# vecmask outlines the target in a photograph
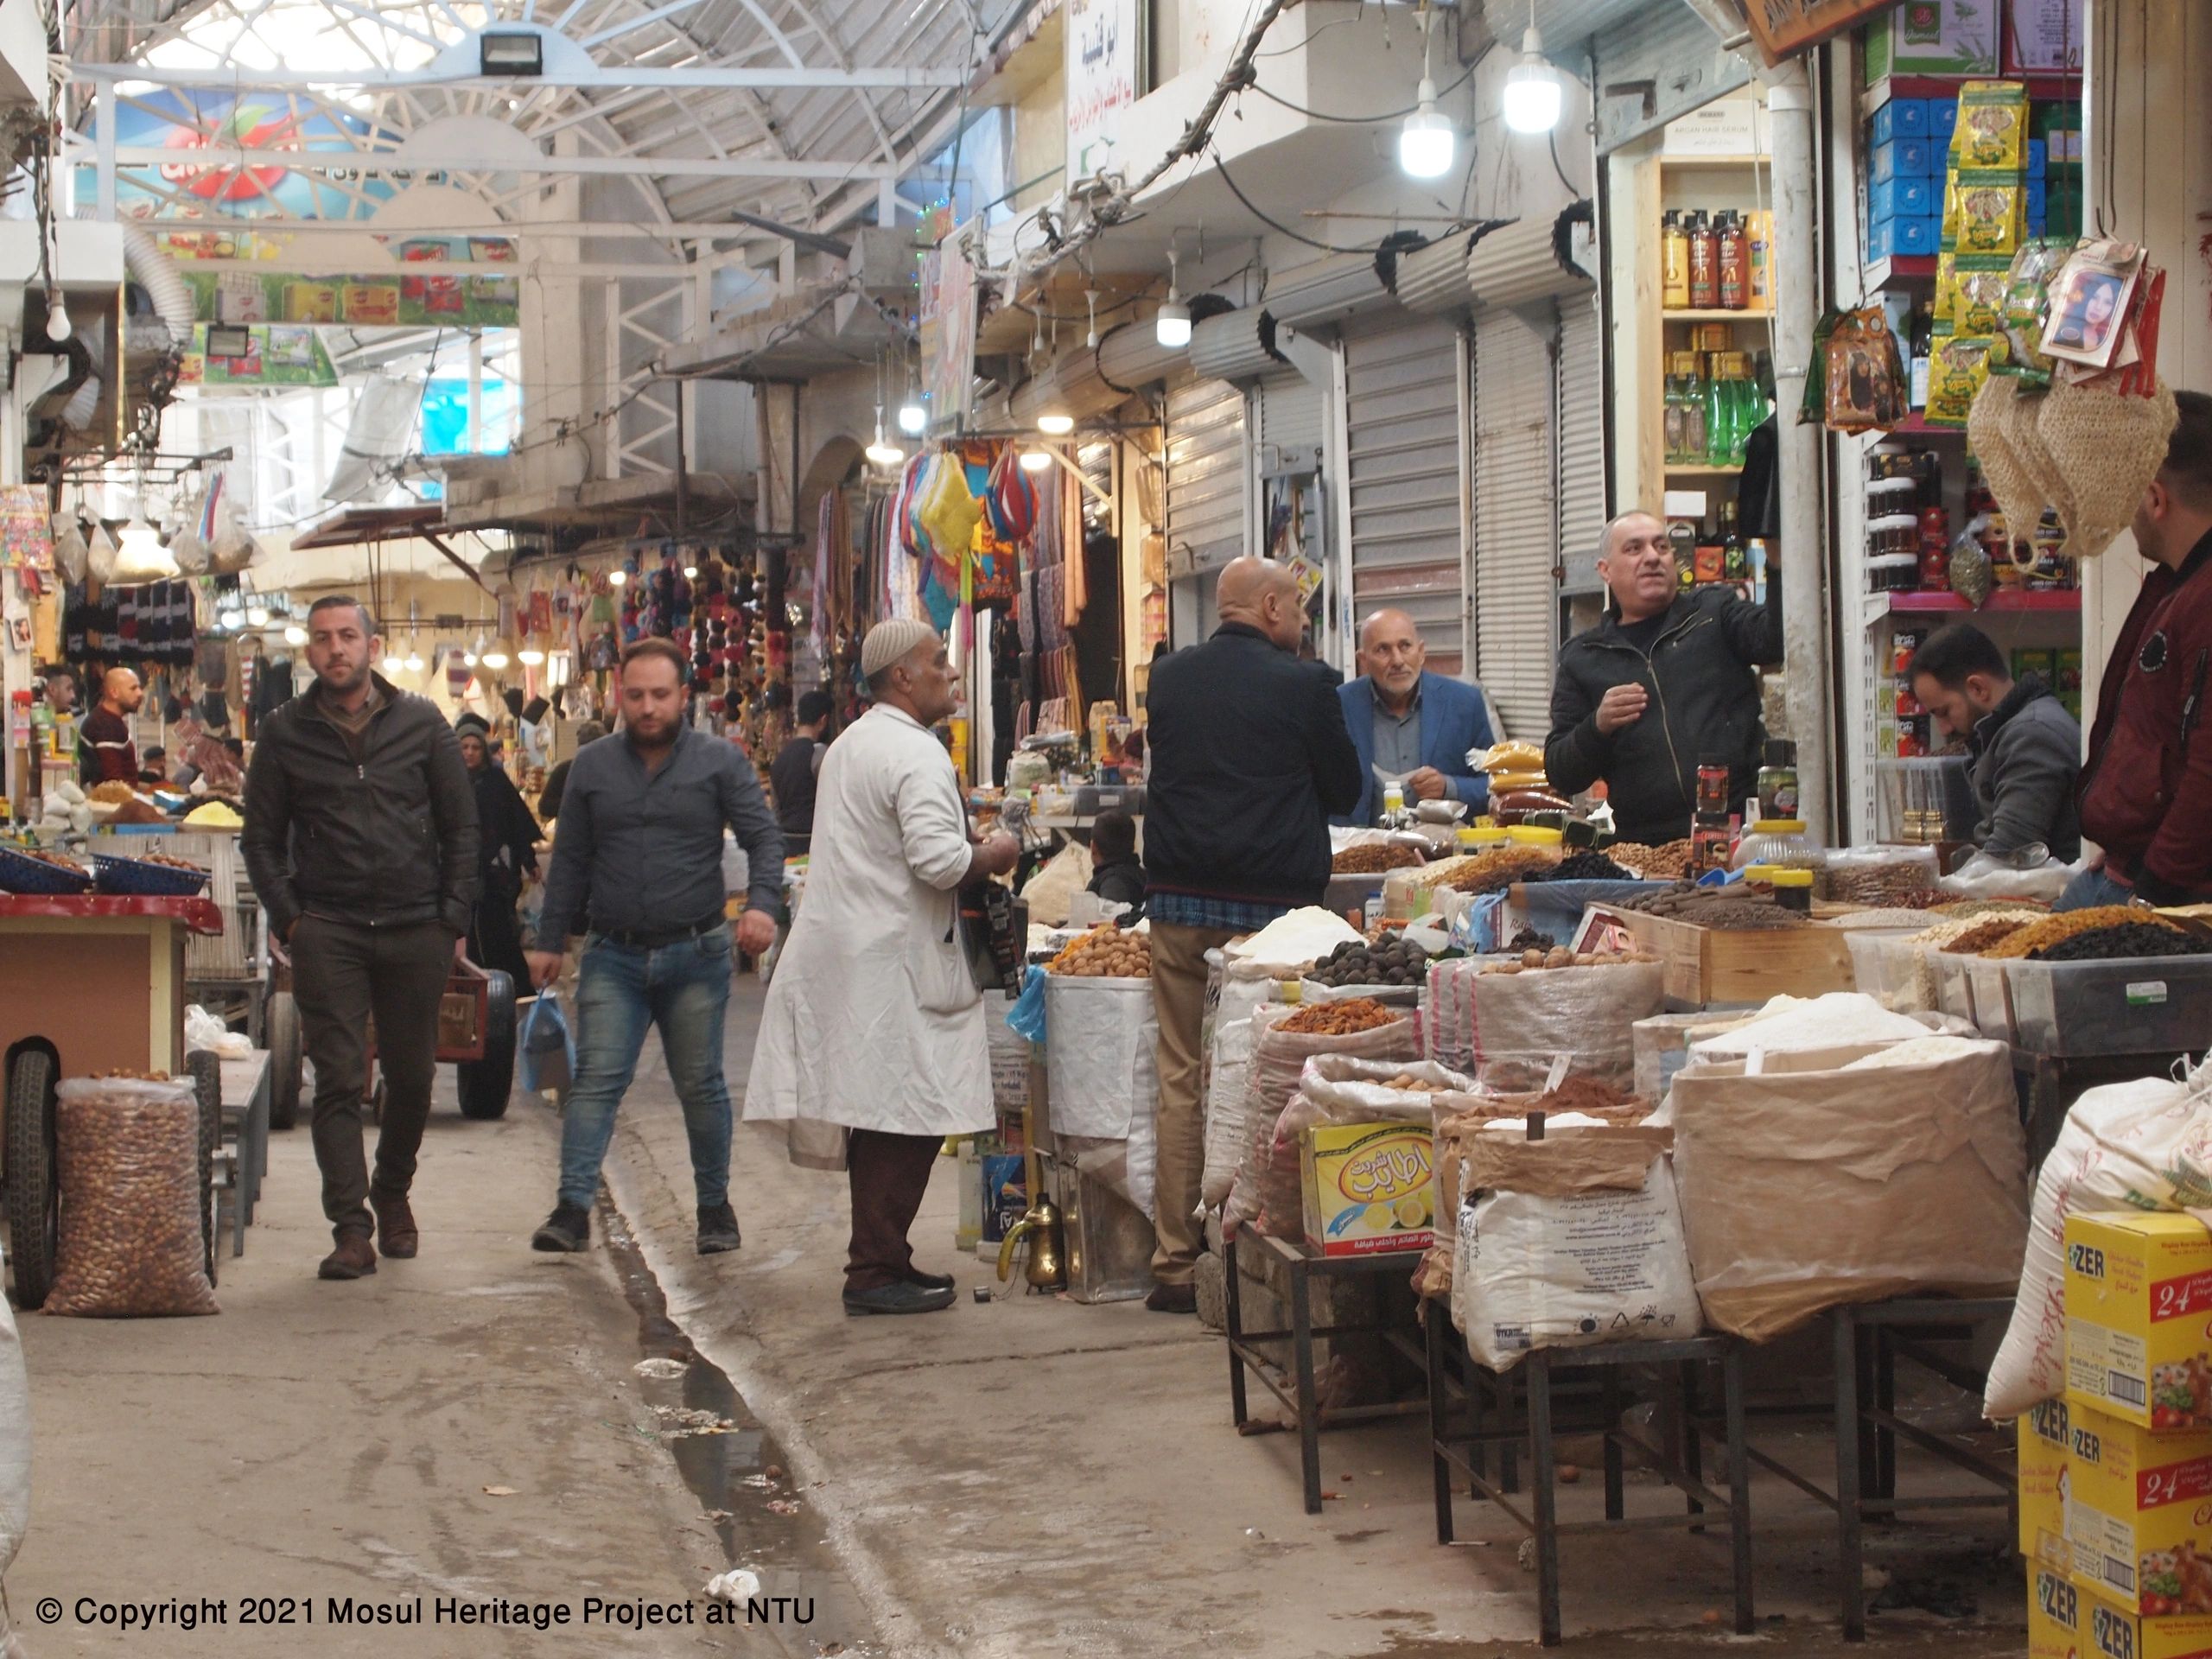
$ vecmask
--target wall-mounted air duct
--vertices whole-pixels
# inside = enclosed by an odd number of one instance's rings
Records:
[[[126,267],[130,276],[145,289],[157,315],[168,325],[175,350],[182,351],[189,347],[197,318],[193,297],[175,262],[157,245],[150,233],[134,225],[124,228],[124,250]]]

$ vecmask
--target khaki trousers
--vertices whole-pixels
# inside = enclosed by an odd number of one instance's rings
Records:
[[[1205,1150],[1201,1037],[1208,973],[1205,953],[1239,936],[1236,931],[1169,925],[1154,921],[1150,938],[1153,995],[1158,1029],[1156,1056],[1158,1096],[1155,1114],[1157,1151],[1155,1205],[1156,1247],[1152,1264],[1156,1282],[1167,1285],[1189,1285],[1203,1244],[1203,1229],[1193,1216],[1201,1200]]]

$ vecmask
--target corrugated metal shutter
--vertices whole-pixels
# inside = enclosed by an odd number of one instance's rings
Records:
[[[1566,575],[1562,589],[1571,592],[1593,591],[1600,585],[1595,571],[1596,543],[1607,517],[1604,435],[1602,317],[1594,292],[1563,296],[1558,302],[1560,319],[1557,408],[1559,412],[1560,547]]]
[[[1415,620],[1428,647],[1430,669],[1450,677],[1461,674],[1465,657],[1465,539],[1462,518],[1460,447],[1464,425],[1459,333],[1452,321],[1434,318],[1407,319],[1401,312],[1389,326],[1349,332],[1344,338],[1347,498],[1354,612],[1361,616],[1383,604],[1404,610]]]
[[[1314,454],[1324,447],[1326,409],[1325,390],[1293,369],[1262,377],[1251,389],[1257,426],[1258,464],[1262,472],[1313,465]]]
[[[1554,331],[1548,308],[1541,322],[1513,309],[1491,308],[1477,315],[1473,338],[1473,474],[1476,674],[1501,716],[1507,735],[1540,742],[1546,732],[1558,629],[1554,565],[1559,524],[1558,455],[1553,423],[1558,376],[1552,353]]]
[[[1166,421],[1167,569],[1171,581],[1219,567],[1243,552],[1246,525],[1244,393],[1226,381],[1203,380],[1174,389],[1168,395]]]

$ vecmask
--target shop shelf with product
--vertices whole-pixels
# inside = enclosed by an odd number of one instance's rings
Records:
[[[2078,613],[2082,607],[2082,594],[2078,588],[2044,590],[2000,588],[1992,592],[1982,606],[1977,608],[1959,594],[1936,591],[1901,591],[1887,594],[1887,609],[1894,613],[2018,613],[2025,612]]]

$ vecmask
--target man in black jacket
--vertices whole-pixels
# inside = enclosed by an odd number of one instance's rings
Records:
[[[1657,845],[1688,836],[1694,806],[1697,767],[1707,758],[1724,759],[1731,769],[1730,801],[1738,804],[1753,791],[1764,740],[1757,667],[1781,662],[1783,643],[1780,572],[1770,556],[1764,606],[1753,605],[1724,585],[1683,593],[1664,524],[1654,515],[1635,511],[1611,520],[1602,534],[1598,569],[1614,601],[1605,618],[1560,649],[1551,704],[1551,728],[1545,745],[1546,772],[1553,789],[1571,796],[1604,779],[1621,840]]]
[[[419,1238],[407,1198],[431,1096],[441,995],[472,920],[478,883],[478,824],[473,790],[454,733],[429,700],[398,690],[370,671],[382,648],[364,606],[352,597],[326,597],[310,609],[308,655],[317,681],[264,721],[245,785],[242,850],[273,936],[283,941],[294,962],[294,991],[316,1079],[311,1130],[336,1247],[318,1269],[323,1279],[354,1279],[375,1272],[378,1256],[413,1257]],[[361,1120],[371,1015],[387,1095],[372,1182],[364,1156]],[[374,1207],[378,1248],[371,1248],[371,1206]]]
[[[1199,1043],[1207,973],[1205,953],[1323,897],[1332,865],[1328,817],[1350,811],[1362,796],[1364,775],[1332,679],[1320,665],[1296,658],[1304,617],[1294,575],[1281,565],[1246,556],[1224,568],[1216,594],[1221,625],[1209,640],[1156,662],[1147,694],[1149,756],[1146,854],[1158,1070],[1155,1287],[1147,1305],[1157,1311],[1194,1312],[1193,1271],[1203,1239],[1193,1217],[1204,1172]]]

